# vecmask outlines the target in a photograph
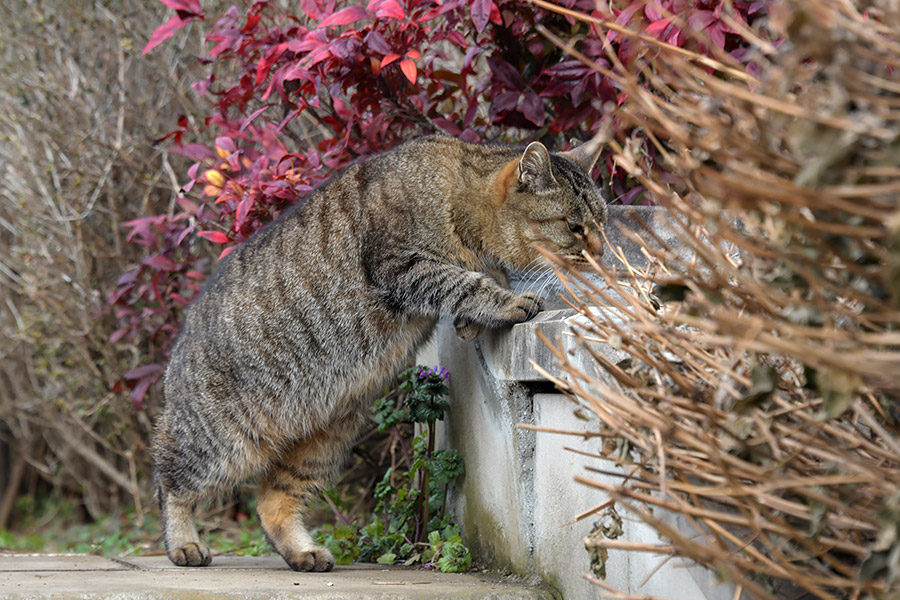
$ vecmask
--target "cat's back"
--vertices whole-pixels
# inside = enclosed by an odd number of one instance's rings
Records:
[[[322,357],[346,357],[351,338],[359,339],[360,352],[374,352],[408,315],[395,314],[381,302],[365,276],[373,239],[377,244],[410,245],[429,249],[449,258],[464,252],[452,234],[453,204],[466,201],[473,189],[480,189],[492,171],[518,153],[510,147],[472,144],[447,136],[425,136],[356,163],[239,246],[221,262],[205,288],[189,310],[173,354],[176,363],[187,349],[208,354],[207,348],[215,347],[224,360],[270,360],[266,348],[280,349],[284,357],[275,364],[305,358],[304,351]]]

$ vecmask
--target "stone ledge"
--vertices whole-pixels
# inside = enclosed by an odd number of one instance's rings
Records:
[[[568,377],[555,366],[555,358],[550,350],[538,337],[537,331],[567,352],[576,348],[576,341],[571,332],[572,325],[587,323],[589,319],[572,309],[559,309],[540,312],[532,321],[518,324],[507,330],[487,332],[478,343],[483,354],[486,367],[494,378],[501,381],[534,382],[548,381],[548,379],[534,368],[532,361],[548,372],[564,379]],[[597,365],[590,356],[583,352],[570,353],[570,361],[586,373],[594,373]],[[597,350],[615,363],[627,357],[626,353],[598,343]],[[621,317],[612,310],[591,309],[603,318],[621,321]]]

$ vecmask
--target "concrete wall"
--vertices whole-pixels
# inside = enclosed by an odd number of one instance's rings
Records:
[[[576,473],[618,484],[622,478],[586,472],[586,465],[619,474],[624,471],[611,462],[585,456],[565,448],[597,453],[600,439],[535,432],[517,427],[521,423],[565,430],[590,432],[600,430],[600,423],[561,394],[532,367],[531,360],[555,374],[552,356],[535,334],[538,329],[551,339],[568,339],[563,335],[577,315],[560,301],[553,303],[533,320],[502,331],[489,332],[469,345],[458,340],[451,325],[441,323],[431,344],[418,356],[421,364],[445,366],[451,373],[452,402],[447,421],[437,431],[443,444],[461,451],[467,471],[452,491],[449,506],[462,527],[463,536],[478,562],[522,575],[538,577],[558,588],[566,600],[600,597],[602,591],[581,576],[590,570],[589,555],[582,544],[597,516],[573,523],[575,516],[608,500],[601,491],[573,482]],[[624,592],[676,599],[732,599],[734,587],[717,584],[715,575],[699,567],[683,567],[678,560],[644,553],[611,551],[606,564],[607,582]],[[631,262],[644,260],[633,244],[618,233],[618,224],[629,221],[624,208],[612,212],[608,233],[614,246],[621,246]],[[622,540],[649,543],[662,543],[651,528],[620,513],[624,520]],[[665,238],[677,245],[677,237],[666,227],[665,214],[657,209],[638,209],[643,219]],[[625,356],[608,347],[601,349],[616,362]],[[606,318],[618,318],[614,311],[606,311]],[[556,297],[559,288],[544,292]],[[588,360],[583,363],[593,371],[595,366]],[[590,358],[576,355],[575,360]]]

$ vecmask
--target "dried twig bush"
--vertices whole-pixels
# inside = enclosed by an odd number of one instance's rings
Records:
[[[631,267],[622,254],[620,269],[594,265],[605,282],[601,286],[559,262],[560,276],[572,292],[571,302],[591,323],[573,330],[582,350],[596,357],[597,372],[582,372],[558,349],[557,357],[570,380],[558,384],[576,401],[594,410],[604,442],[596,457],[619,461],[627,474],[619,485],[607,485],[589,473],[576,479],[601,491],[657,530],[667,543],[658,547],[629,544],[597,534],[585,540],[589,548],[623,548],[683,557],[717,571],[755,598],[774,598],[781,582],[820,598],[885,598],[900,595],[900,234],[900,10],[896,3],[854,3],[836,0],[774,2],[768,20],[742,33],[753,46],[752,71],[723,55],[712,61],[649,39],[642,58],[602,70],[621,84],[629,97],[615,113],[622,129],[636,133],[610,143],[613,159],[666,208],[684,249],[667,248],[647,231],[630,232],[651,260],[646,268]],[[629,357],[614,364],[601,351],[604,344],[623,350]],[[665,512],[679,514],[688,529],[673,527]],[[602,28],[615,27],[611,22],[571,13]],[[655,165],[647,157],[655,147]]]
[[[145,449],[149,422],[145,413],[135,411],[125,397],[108,392],[122,373],[144,360],[141,343],[116,349],[107,341],[114,328],[113,316],[101,313],[102,295],[139,256],[124,243],[122,221],[142,215],[170,210],[179,186],[175,174],[183,168],[178,159],[153,146],[151,141],[173,127],[177,114],[194,114],[196,99],[185,94],[192,67],[182,46],[187,36],[151,57],[140,57],[140,49],[167,9],[162,4],[130,0],[103,2],[14,0],[5,3],[0,33],[0,127],[0,435],[0,528],[8,524],[17,494],[61,490],[94,515],[148,498],[144,480],[149,471]]]

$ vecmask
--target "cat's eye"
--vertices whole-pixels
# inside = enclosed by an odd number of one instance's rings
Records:
[[[575,235],[579,237],[584,237],[585,231],[583,226],[575,224],[569,224],[569,228],[571,232]]]

